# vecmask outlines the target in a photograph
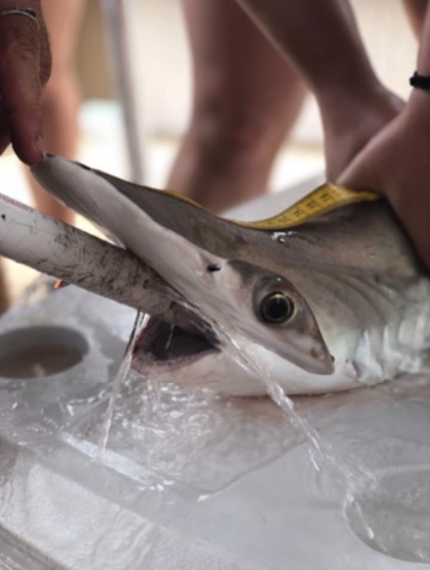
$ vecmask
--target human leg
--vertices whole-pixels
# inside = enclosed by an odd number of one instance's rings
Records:
[[[305,89],[294,68],[283,59],[233,0],[182,0],[190,41],[194,70],[194,104],[191,121],[170,176],[169,187],[186,195],[212,210],[220,211],[266,191],[271,168],[276,154],[300,111],[305,95]]]
[[[85,0],[43,0],[43,6],[44,14],[50,36],[51,47],[53,55],[53,65],[52,74],[43,94],[44,128],[44,136],[46,148],[61,155],[72,158],[76,155],[78,136],[77,116],[80,98],[79,89],[74,66],[74,61],[79,30],[85,6]],[[36,205],[39,210],[70,223],[73,219],[73,213],[48,195],[33,179],[29,179]]]

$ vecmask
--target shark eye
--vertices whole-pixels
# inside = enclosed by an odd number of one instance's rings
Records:
[[[292,318],[295,312],[295,305],[293,299],[285,294],[284,292],[278,291],[274,291],[265,296],[262,301],[260,307],[260,315],[263,321],[272,324],[284,324]]]

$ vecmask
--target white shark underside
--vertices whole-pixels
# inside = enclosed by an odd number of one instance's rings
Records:
[[[173,350],[155,351],[158,329],[154,324],[146,333],[135,353],[134,367],[146,374],[150,370],[160,381],[205,386],[227,393],[247,395],[263,394],[266,388],[257,376],[266,375],[281,385],[288,394],[331,392],[389,380],[404,371],[417,372],[423,367],[423,352],[429,345],[430,313],[430,282],[386,203],[357,204],[286,232],[264,232],[239,227],[180,200],[174,200],[154,191],[146,192],[133,185],[58,157],[49,157],[33,171],[39,182],[60,200],[102,226],[128,249],[151,267],[186,300],[188,308],[211,328],[218,342],[204,342],[193,352],[194,337],[181,337],[180,329],[168,334]],[[256,314],[252,293],[266,275],[278,277],[291,287],[298,307],[297,315],[286,328],[267,327]],[[223,340],[226,335],[242,352],[243,359],[232,357]],[[253,371],[243,365],[250,361]]]

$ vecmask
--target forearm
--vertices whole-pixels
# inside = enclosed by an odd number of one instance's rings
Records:
[[[358,98],[375,83],[376,79],[362,42],[348,0],[237,0],[282,52],[293,61],[320,102],[324,101],[327,95],[343,97],[348,96]]]
[[[354,157],[378,130],[395,117],[404,104],[383,86],[375,75],[360,37],[348,0],[237,0],[284,55],[293,61],[315,95],[319,106],[325,135],[324,140],[327,177],[335,180]]]
[[[407,119],[420,123],[428,126],[430,137],[430,93],[418,88],[413,88],[409,100],[406,107]],[[416,67],[417,72],[421,75],[430,77],[430,2],[427,2],[427,5],[423,20],[421,35]]]
[[[422,30],[426,12],[428,4],[429,4],[428,0],[403,0],[403,4],[413,29],[417,37],[420,38]]]

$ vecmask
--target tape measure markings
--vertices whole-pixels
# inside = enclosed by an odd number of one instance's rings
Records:
[[[356,203],[374,201],[378,200],[382,197],[377,193],[373,191],[358,191],[334,184],[327,183],[318,187],[312,192],[285,210],[270,218],[256,221],[243,221],[224,218],[229,222],[245,228],[270,231],[280,231],[294,227],[310,221],[342,207]],[[186,197],[171,191],[162,191],[166,194],[175,199],[189,204],[199,209],[210,213],[206,209],[192,200]],[[147,190],[158,192],[157,190],[147,188]]]
[[[344,206],[359,202],[365,202],[378,200],[382,197],[374,191],[356,191],[340,186],[332,184],[326,184],[319,187],[310,194],[306,196],[282,212],[271,218],[263,220],[251,222],[247,222],[231,220],[234,223],[243,227],[264,230],[278,230],[287,229],[304,223]]]

